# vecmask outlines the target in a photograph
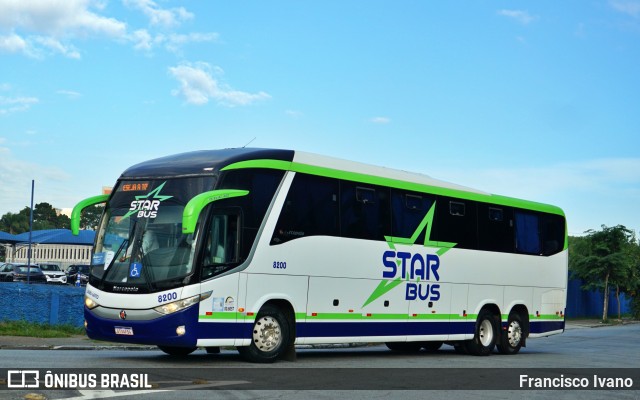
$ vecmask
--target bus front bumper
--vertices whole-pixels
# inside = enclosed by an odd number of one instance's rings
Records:
[[[128,320],[125,309],[119,313],[120,319],[110,319],[99,316],[85,306],[84,313],[87,336],[92,339],[112,342],[182,347],[195,347],[197,340],[198,306],[194,305],[186,309],[150,320]]]

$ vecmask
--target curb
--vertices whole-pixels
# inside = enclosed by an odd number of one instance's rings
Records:
[[[102,350],[141,351],[158,350],[158,346],[146,345],[54,345],[0,345],[0,350],[67,350],[65,351],[74,350],[82,351],[89,350]],[[297,345],[295,346],[297,350],[308,349],[337,349],[344,348],[365,347],[371,345],[367,343],[346,343],[342,344],[324,344],[302,345]],[[226,348],[227,346],[222,346]]]

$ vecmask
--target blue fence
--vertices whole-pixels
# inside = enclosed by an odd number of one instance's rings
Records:
[[[583,282],[579,279],[571,279],[568,283],[568,289],[566,313],[566,317],[596,317],[601,318],[604,304],[604,294],[598,290],[587,291],[582,289]],[[609,318],[617,318],[618,308],[618,301],[615,295],[615,287],[610,287],[610,293],[608,307],[608,314]],[[623,294],[620,294],[620,304],[621,314],[629,314],[631,311],[630,303],[631,299]]]
[[[84,287],[76,287],[69,285],[53,285],[13,283],[0,283],[0,321],[13,320],[24,320],[32,322],[47,323],[52,325],[65,324],[81,327],[84,323],[83,308]],[[602,316],[603,294],[597,291],[586,291],[581,289],[582,281],[575,279],[569,281],[566,313],[566,317],[594,317],[598,318]],[[609,317],[617,317],[617,302],[614,289],[610,295],[609,306]],[[621,310],[624,315],[630,313],[630,299],[621,294]]]
[[[54,325],[60,325],[65,324],[82,327],[84,323],[83,309],[84,287],[77,287],[69,285],[27,284],[23,283],[3,282],[0,286],[0,321],[15,320],[23,320]]]

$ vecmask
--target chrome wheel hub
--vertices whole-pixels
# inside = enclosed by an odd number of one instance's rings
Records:
[[[252,337],[255,345],[258,349],[264,352],[268,352],[273,350],[279,346],[282,340],[281,326],[276,319],[270,316],[265,316],[258,320],[255,324]]]
[[[520,325],[517,321],[511,321],[508,327],[508,331],[507,335],[510,346],[514,348],[518,346],[521,341],[522,337],[522,329]]]

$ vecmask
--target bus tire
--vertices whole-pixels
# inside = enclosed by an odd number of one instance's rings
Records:
[[[453,344],[454,350],[456,353],[457,354],[464,355],[468,355],[469,354],[466,347],[465,342],[457,342]]]
[[[524,332],[521,319],[518,313],[512,312],[509,316],[507,324],[507,329],[501,333],[499,343],[498,341],[497,348],[501,354],[512,355],[517,354],[523,345],[524,337]]]
[[[474,337],[473,339],[465,342],[465,346],[469,354],[479,356],[485,356],[490,354],[495,347],[498,335],[496,318],[489,310],[483,309],[479,314],[476,323]]]
[[[181,357],[189,355],[197,349],[197,347],[182,347],[168,346],[164,346],[158,345],[158,348],[165,353],[169,355],[174,356]]]
[[[278,307],[268,304],[266,304],[258,314],[253,326],[251,337],[251,344],[247,346],[236,347],[241,356],[248,361],[255,363],[271,363],[275,361],[283,355],[291,343],[291,331],[288,319]]]
[[[420,351],[422,347],[422,342],[387,342],[386,345],[389,349],[395,352],[404,353],[416,353]]]
[[[423,348],[428,352],[435,352],[439,350],[442,346],[444,342],[438,341],[426,341],[428,342],[423,342],[421,343],[422,347]]]

